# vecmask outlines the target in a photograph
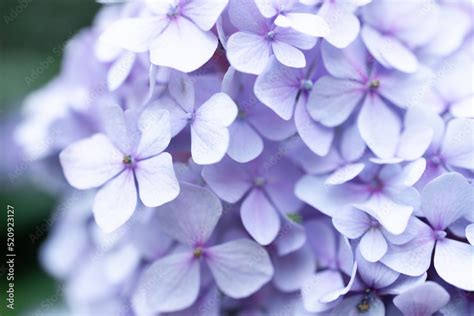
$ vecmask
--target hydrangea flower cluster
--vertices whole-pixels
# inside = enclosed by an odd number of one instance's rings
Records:
[[[64,200],[75,200],[61,215],[40,255],[46,269],[65,284],[65,298],[71,310],[79,315],[412,315],[472,315],[474,308],[474,92],[472,82],[473,9],[471,1],[311,0],[131,0],[103,6],[92,27],[81,31],[67,44],[61,73],[55,80],[26,99],[24,118],[14,135],[27,156],[46,166]]]

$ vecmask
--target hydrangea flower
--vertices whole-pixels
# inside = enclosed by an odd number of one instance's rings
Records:
[[[220,290],[231,297],[238,298],[249,296],[270,280],[273,274],[273,269],[269,256],[263,248],[251,240],[245,239],[238,239],[214,246],[209,239],[222,213],[222,207],[218,198],[207,190],[193,185],[182,184],[182,190],[179,196],[172,202],[157,209],[160,225],[163,230],[183,245],[180,249],[154,262],[144,273],[136,291],[137,301],[142,295],[151,312],[169,312],[186,308],[195,302],[198,296],[201,282],[206,282],[206,277],[201,281],[201,276],[200,266],[205,262]]]
[[[227,5],[227,0],[194,0],[190,1],[176,0],[168,0],[158,1],[146,0],[146,6],[149,12],[139,17],[121,19],[109,26],[102,36],[103,41],[123,48],[136,53],[150,52],[150,61],[156,65],[170,67],[185,72],[194,71],[208,61],[212,56],[217,47],[217,37],[210,31],[221,13]],[[193,50],[193,54],[187,53]]]
[[[106,231],[111,232],[125,223],[132,215],[137,205],[137,191],[143,204],[150,207],[156,207],[174,199],[179,194],[179,186],[173,168],[171,155],[163,151],[168,145],[170,141],[170,132],[169,113],[165,111],[158,112],[155,116],[140,116],[136,129],[130,130],[126,120],[126,114],[118,107],[110,107],[109,116],[112,120],[111,129],[111,138],[103,134],[97,134],[72,144],[65,148],[60,155],[60,159],[67,181],[76,188],[82,190],[100,187],[94,201],[93,212],[98,225]],[[159,180],[154,180],[158,174]]]
[[[27,173],[59,197],[52,230],[39,255],[45,270],[64,283],[65,314],[90,315],[378,315],[468,315],[473,310],[474,220],[473,210],[474,138],[471,73],[473,35],[472,4],[463,1],[321,0],[101,0],[109,4],[100,11],[91,27],[80,32],[66,45],[60,76],[25,99],[23,117],[10,116],[0,134],[16,151],[7,151],[0,173],[13,181]],[[17,123],[13,137],[8,132]],[[27,85],[36,78],[26,77]],[[35,312],[44,314],[43,305]]]
[[[249,233],[256,241],[263,245],[267,245],[275,239],[280,229],[281,223],[280,217],[297,211],[302,204],[293,195],[293,187],[298,177],[299,172],[290,162],[279,156],[277,151],[268,151],[246,165],[241,165],[229,159],[224,159],[218,164],[205,167],[203,171],[203,176],[206,182],[217,195],[226,202],[235,203],[244,198],[240,209],[242,222]]]
[[[447,228],[457,220],[465,216],[472,210],[474,196],[473,187],[460,175],[456,173],[447,173],[435,179],[426,185],[422,192],[421,212],[426,218],[429,225],[420,222],[417,237],[402,245],[392,245],[381,261],[388,266],[395,270],[408,275],[416,276],[422,274],[429,268],[431,261],[431,253],[435,248],[434,265],[440,277],[447,282],[467,291],[472,291],[474,287],[474,279],[465,277],[471,271],[474,260],[474,247],[470,244],[447,238]]]
[[[167,98],[161,99],[153,105],[144,110],[147,115],[152,115],[156,111],[160,112],[164,109],[168,110],[171,114],[171,129],[173,137],[189,124],[191,129],[191,152],[194,162],[201,164],[212,164],[218,162],[224,157],[229,145],[229,133],[228,128],[235,119],[238,113],[237,107],[231,98],[226,93],[218,93],[214,94],[206,101],[201,105],[195,106],[195,95],[193,83],[186,75],[176,73],[170,77],[169,87],[169,91],[172,98]]]
[[[268,63],[273,54],[279,62],[289,67],[302,68],[306,66],[305,55],[298,49],[311,49],[316,43],[316,38],[299,32],[289,28],[282,28],[274,25],[271,21],[260,15],[256,5],[252,1],[232,0],[229,7],[229,13],[230,21],[239,31],[230,36],[227,43],[227,56],[232,66],[236,69],[245,73],[260,74]]]

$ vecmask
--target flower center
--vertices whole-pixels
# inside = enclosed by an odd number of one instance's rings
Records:
[[[202,256],[203,252],[202,248],[198,247],[194,249],[193,254],[195,258],[200,258]]]
[[[372,80],[374,81],[370,82],[369,87],[371,90],[375,90],[379,88],[380,84],[380,81],[378,80]]]
[[[177,5],[175,6],[170,6],[170,7],[167,13],[168,18],[175,18],[179,15],[180,11],[179,6]]]
[[[362,299],[358,305],[357,304],[357,308],[360,313],[364,313],[370,310],[370,303],[372,299],[372,292],[369,288],[364,291],[364,295]]]
[[[265,38],[270,41],[272,41],[273,40],[275,36],[275,32],[274,31],[270,31],[266,34]]]
[[[435,240],[440,241],[444,239],[446,237],[447,233],[443,230],[437,230],[435,231],[434,232],[434,236]]]
[[[266,182],[265,178],[261,177],[256,177],[254,180],[254,184],[256,187],[260,187],[264,186]]]
[[[304,91],[311,91],[313,87],[313,82],[310,80],[304,79],[300,81],[300,89]]]
[[[122,163],[123,161],[123,164],[127,165],[131,165],[133,161],[132,157],[130,156],[132,155],[125,155],[123,158]]]

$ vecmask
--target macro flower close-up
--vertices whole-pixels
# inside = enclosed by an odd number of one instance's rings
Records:
[[[3,282],[1,315],[154,316],[356,316],[469,316],[474,314],[474,24],[474,3],[470,0],[102,0],[70,1],[4,0],[3,9],[0,107],[0,138],[3,157],[0,172],[0,199],[4,213],[4,259],[0,266]]]

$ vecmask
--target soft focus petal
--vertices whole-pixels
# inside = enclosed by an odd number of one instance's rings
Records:
[[[284,27],[289,24],[292,28],[304,34],[317,37],[323,37],[329,34],[329,27],[325,20],[321,17],[317,15],[313,14],[303,13],[287,13],[284,15],[279,15],[275,21],[276,25]]]
[[[474,137],[474,119],[460,119],[462,118],[449,121],[447,125],[444,140],[441,146],[441,156],[452,166],[469,169],[474,169],[474,143],[472,140]]]
[[[301,294],[304,306],[307,311],[314,312],[323,312],[337,305],[338,301],[327,303],[322,302],[321,298],[332,291],[344,288],[344,284],[340,272],[329,270],[316,273],[305,281],[301,289]]]
[[[273,279],[273,283],[280,291],[289,292],[299,290],[306,279],[312,275],[316,267],[314,257],[309,247],[304,247],[285,256],[275,258],[274,261],[275,274]]]
[[[361,173],[365,166],[363,163],[357,163],[353,164],[348,164],[339,168],[335,171],[326,179],[326,183],[332,185],[336,185],[344,183],[353,179],[359,174]]]
[[[333,224],[337,230],[347,237],[351,239],[359,238],[367,231],[371,224],[370,217],[365,213],[356,209],[349,207],[347,207],[340,210],[332,219]]]

